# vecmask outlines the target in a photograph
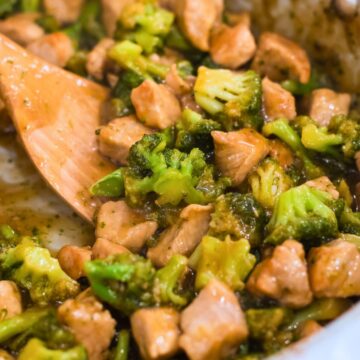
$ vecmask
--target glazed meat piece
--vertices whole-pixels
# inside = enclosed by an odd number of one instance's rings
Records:
[[[248,330],[244,314],[234,293],[224,284],[217,280],[213,279],[201,291],[197,297],[181,314],[181,328],[183,332],[180,338],[180,347],[184,349],[189,358],[193,360],[219,360],[227,358],[235,352],[239,344],[246,340],[248,334]]]
[[[128,206],[125,201],[120,201],[116,202],[108,202],[101,206],[97,219],[96,234],[97,238],[103,238],[125,247],[132,251],[136,252],[140,250],[148,239],[154,234],[157,229],[157,223],[153,221],[146,221],[143,217]]]
[[[134,2],[134,0],[101,0],[102,8],[102,21],[105,27],[108,36],[111,37],[113,36],[116,29],[116,24],[121,12],[126,5]]]
[[[281,117],[284,117],[290,120],[296,117],[296,107],[295,100],[294,96],[280,85],[276,83],[265,77],[262,82],[263,98],[263,103],[265,116],[268,121],[274,120]]]
[[[325,176],[312,180],[306,182],[306,185],[328,193],[334,198],[332,199],[338,199],[339,197],[339,193],[334,185],[327,176]]]
[[[180,96],[186,94],[188,94],[193,88],[195,78],[191,76],[188,77],[188,79],[183,79],[180,75],[176,64],[172,64],[168,73],[165,80],[166,84],[172,91],[176,96]]]
[[[7,352],[1,349],[0,350],[0,360],[14,360],[16,359]]]
[[[208,231],[210,222],[210,216],[213,209],[210,205],[206,206],[196,205],[190,205],[181,211],[179,220],[172,226],[163,232],[160,237],[156,246],[148,250],[147,257],[157,266],[161,267],[167,264],[173,255],[180,254],[187,256],[191,254],[192,252],[200,242],[202,238]]]
[[[131,100],[135,108],[137,116],[147,126],[160,129],[164,129],[174,124],[181,116],[181,108],[179,102],[174,94],[164,85],[158,84],[151,80],[145,80],[140,86],[132,90],[131,96]]]
[[[91,251],[90,247],[81,247],[69,245],[65,245],[67,246],[62,247],[59,252],[57,256],[61,267],[65,272],[68,275],[73,279],[77,280],[85,275],[84,270],[84,265],[87,261],[91,260]]]
[[[239,186],[243,181],[247,175],[260,161],[266,157],[270,150],[267,140],[264,137],[254,130],[250,129],[242,129],[242,130],[225,133],[220,131],[213,131],[211,134],[214,140],[215,150],[216,164],[224,176],[226,176],[231,179],[233,186]]]
[[[39,39],[31,43],[27,46],[27,50],[45,60],[57,66],[64,68],[68,62],[75,52],[72,40],[63,32],[57,32],[50,34],[46,35]]]
[[[89,360],[104,360],[107,358],[106,354],[112,339],[115,334],[115,327],[116,323],[109,311],[104,309],[102,304],[93,296],[87,291],[78,296],[76,299],[71,299],[64,302],[58,309],[58,316],[60,321],[72,331],[77,341],[84,346],[87,351]]]
[[[356,166],[357,166],[358,171],[360,171],[360,151],[358,151],[355,155]]]
[[[293,154],[290,148],[281,141],[277,139],[274,139],[269,141],[270,152],[269,154],[273,159],[277,160],[282,167],[287,168],[293,164],[295,159]]]
[[[208,51],[210,48],[210,34],[213,27],[223,11],[223,0],[199,0],[195,1],[191,0],[178,0],[176,4],[176,12],[180,28],[195,47],[203,51]]]
[[[305,257],[305,253],[302,244],[294,240],[286,240],[283,244],[276,247],[270,257],[262,261],[256,266],[247,283],[247,289],[253,294],[257,296],[266,296],[277,300],[283,305],[292,308],[301,308],[311,303],[312,299],[312,293],[310,287],[306,262]]]
[[[360,295],[360,255],[356,245],[339,239],[331,242],[323,246],[311,249],[308,260],[309,264],[309,275],[312,289],[316,297],[327,297],[325,298],[336,297],[343,298]]]
[[[232,27],[222,24],[216,27],[211,36],[210,47],[210,53],[213,60],[218,64],[231,69],[236,69],[248,62],[255,54],[256,49],[256,45],[254,37],[251,32],[250,27],[250,17],[247,13],[247,19],[244,14],[242,20]]]
[[[299,330],[299,338],[301,339],[309,337],[313,335],[323,329],[323,327],[317,322],[313,320],[307,320],[301,326]]]
[[[351,95],[344,93],[337,93],[329,89],[319,89],[313,91],[311,95],[309,115],[321,126],[325,126],[329,125],[331,118],[336,115],[348,115],[349,110],[351,101]]]
[[[86,67],[88,73],[97,80],[102,80],[104,76],[107,60],[107,53],[110,48],[115,44],[114,40],[110,38],[104,38],[93,48],[87,56],[87,60]]]
[[[0,32],[21,45],[25,46],[39,39],[45,35],[43,28],[34,22],[39,18],[39,14],[35,13],[21,13],[6,18],[6,19],[0,21]]]
[[[179,343],[180,329],[179,330],[180,315],[177,311],[171,308],[150,308],[137,310],[131,317],[131,328],[135,339],[139,347],[143,359],[148,360],[157,360],[168,359],[178,351],[179,347]]]
[[[102,238],[98,238],[94,244],[92,248],[92,259],[104,259],[110,256],[123,253],[125,252],[129,252],[130,251],[123,246],[115,243],[109,240]]]
[[[252,64],[253,69],[262,75],[266,76],[273,81],[282,81],[288,79],[298,80],[302,83],[307,83],[310,78],[311,67],[310,62],[305,51],[295,43],[275,33],[266,32],[261,34],[259,42],[258,49]]]
[[[20,291],[15,283],[11,281],[1,280],[0,283],[0,321],[6,319],[16,316],[22,312],[22,303]]]
[[[43,5],[46,13],[54,17],[61,23],[68,23],[75,22],[78,18],[80,14],[83,5],[85,0],[44,0]]]
[[[127,165],[127,160],[130,148],[146,134],[152,133],[152,130],[141,123],[133,116],[127,116],[129,117],[118,118],[113,120],[105,126],[101,127],[99,131],[98,139],[99,151],[104,155],[108,157],[122,165]]]

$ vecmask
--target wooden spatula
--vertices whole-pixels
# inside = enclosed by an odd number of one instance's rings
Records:
[[[0,35],[0,92],[27,152],[35,165],[48,183],[62,198],[72,206],[75,211],[88,221],[92,221],[94,212],[99,204],[98,200],[93,199],[89,192],[89,186],[102,177],[114,170],[114,166],[108,161],[100,156],[97,151],[95,130],[99,127],[101,105],[108,95],[108,90],[99,85],[56,67],[32,55],[4,36]]]

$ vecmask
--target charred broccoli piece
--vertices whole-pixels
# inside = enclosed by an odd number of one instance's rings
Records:
[[[340,230],[345,233],[352,234],[359,236],[360,236],[360,212],[353,212],[350,207],[346,206],[340,217],[339,224]]]
[[[250,253],[250,245],[248,240],[242,239],[236,241],[232,241],[229,236],[223,241],[211,236],[205,236],[193,254],[190,260],[190,264],[196,271],[196,280],[195,285],[197,289],[204,288],[211,279],[216,278],[225,283],[234,290],[242,290],[244,287],[244,281],[254,266],[256,261],[255,256]]]
[[[97,260],[91,261],[85,264],[85,271],[90,282],[92,290],[97,297],[127,315],[140,308],[159,305],[171,305],[177,307],[181,307],[187,304],[188,300],[177,292],[181,290],[181,280],[187,268],[187,259],[179,255],[171,259],[169,263],[163,268],[157,271],[150,261],[140,256],[126,253],[118,255],[102,260]]]
[[[194,87],[195,95],[195,99],[198,105],[211,115],[217,117],[228,131],[244,127],[248,127],[256,129],[260,129],[263,124],[263,119],[261,115],[262,96],[261,79],[259,75],[253,71],[248,71],[241,73],[236,73],[229,70],[219,69],[210,69],[203,66],[198,69],[198,76]]]
[[[252,194],[229,193],[218,198],[215,203],[215,210],[212,215],[210,224],[209,235],[224,239],[229,235],[233,240],[243,238],[249,240],[252,246],[256,246],[260,244],[263,236],[263,231],[266,221],[266,217],[265,212],[261,205],[257,202]]]
[[[260,165],[249,177],[249,181],[254,197],[264,208],[271,209],[274,207],[276,199],[284,192],[291,188],[293,186],[293,182],[276,160],[267,157]]]
[[[338,230],[338,223],[336,215],[338,208],[344,206],[343,200],[334,200],[329,193],[304,185],[293,188],[281,194],[276,201],[272,217],[266,228],[268,235],[264,242],[276,245],[281,243],[287,239],[295,239],[301,241],[305,241],[324,240],[336,237]]]
[[[64,300],[77,294],[79,290],[79,284],[68,276],[61,268],[57,259],[53,258],[48,250],[40,246],[35,238],[25,237],[13,240],[12,246],[4,246],[0,252],[0,261],[1,277],[15,282],[21,287],[28,290],[31,298],[34,303],[41,305],[46,305],[46,304]]]

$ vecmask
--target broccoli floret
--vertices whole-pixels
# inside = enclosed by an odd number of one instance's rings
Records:
[[[102,260],[97,260],[91,261],[85,264],[85,271],[90,282],[92,290],[97,297],[127,315],[140,308],[158,305],[166,305],[170,304],[176,307],[181,307],[187,304],[186,297],[182,297],[177,293],[181,286],[180,282],[186,268],[187,259],[179,255],[171,259],[167,266],[158,271],[154,267],[150,261],[140,256],[131,254],[121,254]]]
[[[204,151],[207,154],[213,152],[213,144],[211,136],[211,132],[215,130],[221,130],[222,127],[220,123],[212,120],[205,119],[199,114],[189,109],[184,109],[181,119],[176,125],[177,132],[175,146],[182,151],[188,152],[195,147],[197,147]]]
[[[343,115],[339,115],[332,118],[332,119],[328,127],[330,133],[334,133],[342,137],[344,143],[342,147],[342,150],[345,156],[346,157],[352,159],[356,153],[356,152],[360,151],[360,118],[349,118]]]
[[[87,75],[86,62],[87,64],[87,52],[83,51],[76,51],[75,53],[70,59],[66,65],[66,69],[80,76],[86,77]]]
[[[8,0],[4,1],[1,1],[0,4],[0,17],[4,17],[4,16],[9,14],[15,11],[16,10],[17,0]]]
[[[175,18],[174,14],[166,10],[151,2],[135,2],[126,6],[121,13],[115,37],[116,39],[121,40],[127,39],[135,42],[141,46],[147,54],[151,54],[157,50],[162,49],[164,44],[164,39],[170,31]]]
[[[46,33],[51,33],[56,32],[60,30],[60,25],[59,23],[55,17],[51,15],[44,14],[36,20],[36,23],[42,27]]]
[[[211,216],[209,235],[224,239],[229,235],[235,240],[243,238],[249,240],[252,246],[257,246],[261,241],[266,220],[265,211],[255,199],[252,194],[229,193],[218,198],[215,203],[215,210]]]
[[[57,259],[53,258],[48,250],[42,247],[32,238],[28,237],[24,237],[18,241],[16,245],[3,250],[0,254],[0,265],[2,278],[11,280],[15,282],[21,287],[27,289],[33,302],[41,305],[64,300],[77,294],[79,290],[79,284],[63,272]]]
[[[353,212],[350,207],[346,206],[340,217],[339,224],[340,230],[345,233],[352,234],[359,236],[360,236],[360,212]]]
[[[77,346],[70,349],[60,350],[55,350],[47,347],[47,345],[39,339],[33,338],[27,344],[21,351],[18,356],[18,360],[26,360],[30,359],[43,360],[87,360],[88,358],[86,350],[83,346]]]
[[[263,128],[263,134],[268,137],[274,135],[281,139],[285,143],[294,151],[298,158],[302,160],[306,174],[308,179],[313,179],[324,175],[323,170],[312,162],[307,153],[303,145],[299,136],[293,128],[289,124],[288,119],[283,118],[267,123]]]
[[[310,241],[319,240],[324,240],[335,237],[338,232],[338,224],[335,209],[344,205],[341,200],[334,200],[329,193],[313,188],[306,185],[302,185],[291,189],[281,194],[276,201],[272,217],[266,228],[268,235],[265,240],[266,243],[270,243],[276,245],[287,239],[306,240]]]
[[[168,204],[177,206],[182,200],[189,204],[195,203],[204,204],[211,202],[224,191],[225,187],[229,185],[229,181],[225,179],[214,180],[214,168],[206,163],[204,153],[197,148],[191,150],[189,154],[184,153],[178,150],[169,147],[172,141],[172,137],[169,130],[167,132],[157,133],[145,136],[131,148],[129,156],[129,167],[124,170],[125,184],[125,193],[128,200],[132,205],[137,206],[143,204],[145,196],[150,193],[154,193],[158,195],[156,202],[159,206]]]
[[[250,253],[250,245],[248,241],[244,239],[232,241],[229,236],[223,241],[211,236],[205,236],[193,254],[190,260],[190,264],[196,271],[196,280],[195,285],[197,289],[204,288],[211,279],[216,278],[225,283],[234,290],[242,290],[244,287],[244,281],[254,266],[256,261],[255,256]]]
[[[116,43],[114,47],[109,50],[108,56],[117,63],[125,70],[129,70],[146,79],[164,79],[169,69],[167,66],[156,63],[152,61],[143,55],[142,54],[143,50],[141,46],[135,43],[128,40],[124,40],[124,41]]]
[[[313,72],[308,83],[304,84],[296,80],[286,80],[281,83],[281,86],[286,90],[297,96],[303,96],[309,94],[314,90],[320,87],[321,86],[317,74]]]
[[[277,161],[267,157],[261,164],[249,177],[249,182],[255,199],[264,207],[271,210],[274,206],[275,202],[279,195],[292,187],[293,183],[291,179]]]
[[[95,183],[90,189],[90,193],[94,196],[117,197],[123,196],[125,191],[124,186],[124,182],[123,169],[121,168],[106,176]]]
[[[182,52],[188,53],[192,53],[197,51],[195,49],[192,45],[186,38],[175,24],[171,27],[171,28],[165,40],[166,46]]]
[[[41,0],[21,0],[20,7],[21,11],[24,12],[35,12],[39,11],[41,3]]]
[[[258,129],[263,125],[263,119],[261,115],[262,94],[261,79],[259,75],[253,71],[248,71],[241,73],[236,73],[229,70],[219,69],[210,69],[203,66],[198,69],[198,76],[194,87],[196,103],[211,115],[217,117],[228,131],[244,127],[248,127]]]

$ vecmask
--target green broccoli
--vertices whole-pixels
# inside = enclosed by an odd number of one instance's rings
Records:
[[[115,36],[116,40],[123,40],[125,39],[133,41],[138,44],[144,49],[145,53],[150,54],[163,48],[164,44],[164,39],[170,31],[175,18],[174,14],[166,10],[151,2],[135,2],[125,6],[120,16]]]
[[[130,339],[130,332],[127,330],[121,330],[118,335],[117,338],[118,338],[116,347],[111,358],[113,360],[128,360],[129,351]]]
[[[0,1],[0,17],[3,17],[12,13],[15,12],[17,3],[19,1],[15,0],[6,0],[4,1]]]
[[[338,232],[338,224],[336,214],[344,204],[342,200],[334,200],[329,193],[304,185],[292,188],[281,194],[276,201],[272,217],[266,228],[268,235],[264,242],[276,245],[281,243],[287,239],[306,240],[310,241],[319,240],[324,240],[335,237]]]
[[[26,360],[30,359],[43,360],[87,360],[88,358],[87,353],[84,347],[79,345],[69,349],[63,349],[55,350],[47,347],[47,345],[39,339],[33,338],[27,344],[19,353],[18,360]]]
[[[220,178],[217,182],[214,178],[214,168],[206,163],[204,153],[197,148],[192,149],[189,154],[184,153],[176,149],[171,149],[170,146],[173,140],[170,129],[164,132],[146,135],[131,148],[129,156],[129,167],[124,169],[125,189],[125,194],[127,199],[132,205],[137,206],[143,204],[146,195],[150,193],[154,193],[158,195],[156,202],[159,206],[170,204],[175,206],[184,201],[189,204],[195,203],[204,204],[211,202],[224,191],[225,187],[229,185],[229,180]]]
[[[0,253],[0,259],[1,277],[16,282],[19,286],[28,290],[32,301],[40,305],[44,305],[53,302],[62,301],[77,294],[79,290],[79,284],[64,273],[61,268],[57,259],[53,258],[48,250],[40,246],[35,239],[28,237],[24,237],[12,244],[14,245],[2,249]]]
[[[123,196],[125,191],[124,186],[124,182],[123,169],[121,168],[117,170],[101,179],[91,186],[90,193],[94,196],[117,197]]]
[[[39,11],[41,3],[41,0],[21,0],[20,7],[22,12],[35,12]]]
[[[256,261],[255,256],[250,253],[250,245],[248,241],[244,239],[232,241],[229,236],[222,241],[210,236],[205,236],[193,254],[190,260],[190,264],[196,271],[196,280],[195,285],[197,290],[206,286],[211,279],[216,278],[225,283],[234,290],[242,290],[245,286],[244,281],[254,266]]]
[[[157,271],[150,261],[140,256],[126,253],[118,255],[102,260],[97,260],[91,261],[85,264],[85,271],[90,282],[92,290],[97,297],[127,315],[140,308],[158,305],[165,305],[170,304],[176,307],[181,307],[187,304],[188,300],[177,293],[180,289],[182,277],[186,269],[187,259],[181,256],[177,256],[171,259],[167,266]]]
[[[197,147],[204,151],[206,155],[213,151],[213,144],[211,136],[211,132],[215,130],[221,130],[222,128],[221,124],[215,121],[211,120],[205,119],[199,114],[189,109],[184,109],[181,119],[176,125],[176,130],[177,130],[175,146],[182,151],[189,152],[195,147]]]
[[[277,120],[270,122],[264,125],[263,130],[263,134],[268,137],[274,135],[281,139],[285,143],[294,151],[298,158],[302,160],[306,174],[308,179],[313,179],[324,175],[323,170],[312,162],[307,153],[303,145],[299,136],[293,128],[289,124],[288,119],[282,118]]]
[[[339,239],[341,239],[353,244],[357,246],[358,250],[360,250],[360,235],[348,234],[340,234],[339,237]]]
[[[286,90],[297,96],[303,96],[309,94],[314,90],[320,87],[321,86],[317,74],[313,72],[309,81],[305,84],[298,82],[300,81],[294,80],[286,80],[281,83],[281,86]]]
[[[113,60],[125,70],[129,70],[146,79],[152,79],[156,80],[165,78],[167,73],[169,69],[167,66],[156,63],[146,57],[142,54],[143,50],[141,46],[135,43],[128,40],[124,40],[124,41],[116,43],[114,47],[109,50],[108,56]]]
[[[249,177],[249,181],[254,197],[264,208],[271,209],[274,207],[276,199],[278,198],[280,194],[288,190],[293,186],[293,182],[276,160],[267,157],[260,165]]]
[[[353,212],[350,207],[346,206],[340,217],[339,222],[339,227],[342,232],[355,235],[360,236],[360,212]]]
[[[212,215],[210,224],[209,235],[214,236],[221,239],[225,239],[229,234],[233,240],[244,238],[250,241],[251,246],[255,246],[259,245],[263,237],[263,231],[266,221],[266,216],[264,210],[251,194],[229,193],[218,198],[215,203],[215,210]]]
[[[263,119],[261,115],[262,96],[261,79],[259,75],[253,71],[248,71],[241,73],[236,73],[229,70],[219,69],[210,69],[203,66],[198,69],[198,75],[194,89],[196,103],[211,115],[217,117],[228,131],[244,127],[248,127],[258,129],[263,125]]]
[[[36,23],[43,28],[46,33],[51,33],[59,31],[61,26],[60,25],[58,21],[54,16],[50,15],[44,14],[36,20]]]
[[[173,24],[165,40],[165,43],[167,47],[186,53],[192,53],[197,52],[197,51],[181,32],[176,24]]]
[[[343,143],[342,150],[345,156],[350,159],[354,158],[356,152],[360,151],[360,118],[349,118],[342,115],[332,117],[332,119],[328,127],[329,132],[336,134],[342,137]]]

